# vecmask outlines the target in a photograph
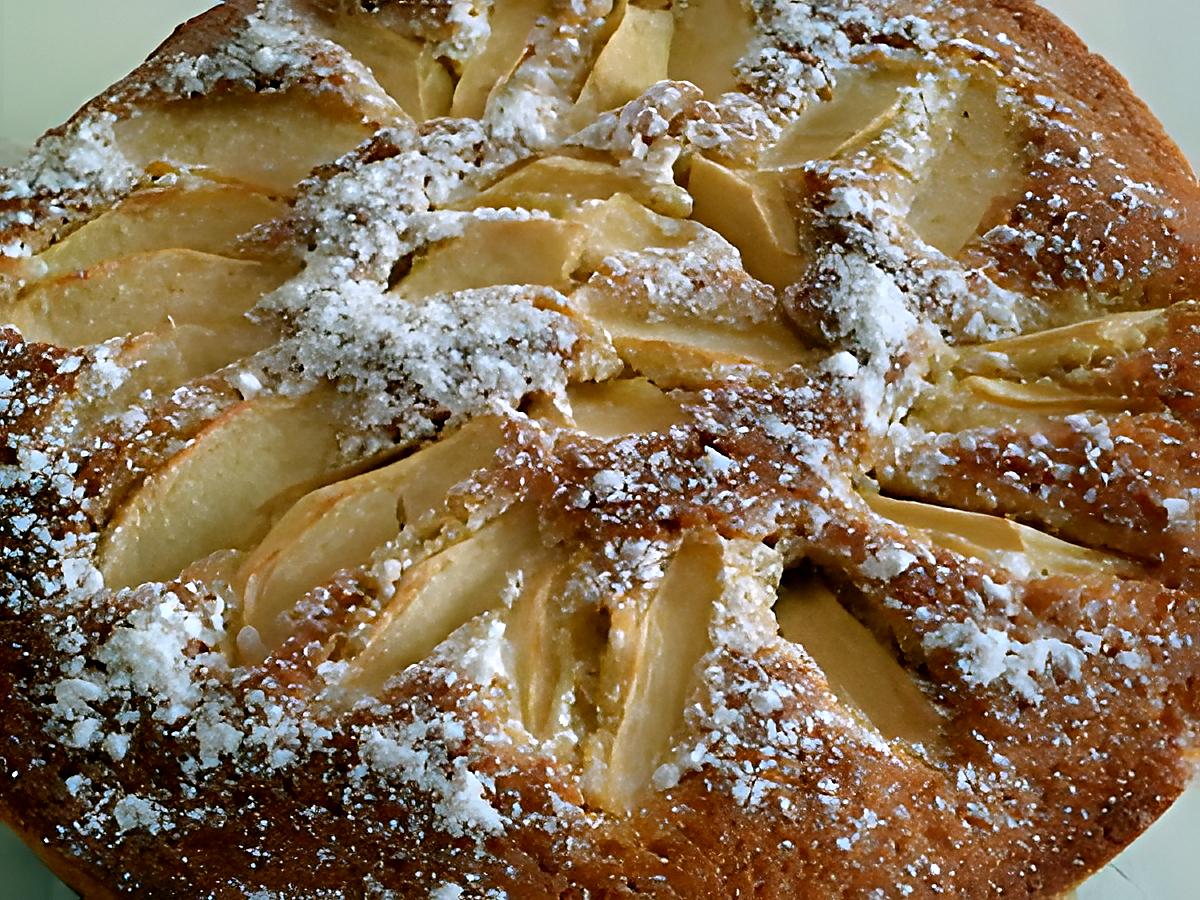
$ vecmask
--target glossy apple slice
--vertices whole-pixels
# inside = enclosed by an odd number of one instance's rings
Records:
[[[1000,85],[988,74],[970,79],[949,111],[948,138],[931,164],[919,179],[920,186],[907,215],[908,224],[926,243],[954,258],[977,233],[1003,221],[1004,213],[1020,196],[1024,188],[1025,157],[1024,140],[1017,125],[1000,101]]]
[[[574,384],[568,387],[567,398],[570,412],[559,424],[580,430],[592,437],[604,440],[635,434],[664,433],[673,425],[687,421],[687,415],[678,401],[646,379],[635,378],[593,383]],[[555,418],[547,412],[546,418]]]
[[[699,238],[702,229],[694,222],[665,216],[652,211],[625,193],[618,193],[605,200],[585,203],[568,214],[568,218],[585,226],[589,230],[580,257],[580,265],[589,272],[600,268],[605,258],[621,252],[642,250],[650,248],[678,249]]]
[[[366,563],[374,550],[396,536],[405,524],[418,525],[443,509],[449,490],[492,462],[504,439],[500,420],[490,416],[474,421],[397,463],[323,488],[305,496],[278,521],[260,545],[248,556],[235,581],[243,596],[244,623],[255,627],[268,650],[279,646],[291,630],[285,618],[300,598],[339,571]]]
[[[586,316],[606,330],[621,357],[634,369],[665,389],[701,383],[726,366],[751,365],[782,370],[804,357],[807,349],[779,317],[756,323],[726,323],[678,312],[672,315],[657,310],[652,316],[632,303],[619,292],[602,283],[591,283],[576,291],[572,299]]]
[[[627,602],[612,610],[607,667],[620,698],[611,729],[612,739],[605,764],[591,786],[594,800],[611,812],[626,813],[634,810],[683,725],[685,706],[698,681],[698,663],[711,648],[710,625],[715,604],[722,594],[723,547],[716,535],[689,535],[675,554],[656,592],[644,609]]]
[[[584,228],[574,223],[551,219],[501,219],[472,221],[461,236],[440,243],[415,262],[411,271],[395,288],[395,293],[408,299],[419,299],[430,295],[500,285],[543,285],[565,291],[571,284],[571,274],[578,267],[585,235]]]
[[[903,668],[893,654],[882,646],[871,631],[846,610],[826,584],[817,578],[785,579],[774,611],[783,637],[804,649],[823,672],[831,689],[842,702],[855,709],[887,739],[904,741],[934,750],[942,744],[941,730],[944,720],[909,672]]]
[[[173,578],[188,564],[220,549],[245,549],[254,545],[270,529],[272,501],[291,489],[326,476],[338,462],[337,424],[330,410],[330,398],[322,393],[297,399],[265,397],[238,404],[203,429],[187,447],[150,475],[124,502],[104,531],[98,550],[98,565],[108,587],[113,589]]]
[[[414,565],[398,582],[395,594],[382,614],[364,650],[352,659],[341,687],[349,698],[377,694],[389,678],[426,657],[455,630],[486,611],[500,607],[514,578],[527,577],[553,563],[554,553],[543,544],[536,509],[525,503],[499,516],[471,536]]]
[[[1071,373],[1095,368],[1109,360],[1127,356],[1146,347],[1166,328],[1168,311],[1160,309],[1120,314],[979,345],[956,348],[952,366],[955,372],[992,378],[1036,379],[1044,376],[1066,381]]]
[[[799,281],[804,272],[804,259],[799,246],[798,230],[785,195],[780,177],[774,174],[737,171],[700,156],[694,156],[689,171],[688,190],[694,201],[693,218],[717,231],[740,251],[746,271],[756,278],[781,289]]]
[[[187,250],[156,250],[101,263],[83,272],[40,282],[21,294],[10,306],[0,308],[0,319],[16,325],[28,339],[70,347],[93,345],[114,337],[159,330],[179,324],[196,324],[219,328],[234,322],[286,277],[286,271],[263,263],[233,259]]]
[[[111,210],[84,225],[42,253],[38,259],[47,266],[43,277],[49,278],[85,270],[107,260],[157,250],[180,248],[216,255],[237,256],[241,248],[238,239],[256,226],[286,216],[287,205],[266,193],[244,185],[224,184],[185,178],[176,186],[139,190]]]
[[[284,93],[226,96],[177,101],[143,110],[138,116],[120,120],[115,126],[118,144],[129,159],[142,168],[158,163],[216,175],[253,185],[283,196],[293,195],[296,184],[316,166],[336,159],[370,136],[376,128],[360,112],[337,100],[334,91],[316,95],[301,89]]]

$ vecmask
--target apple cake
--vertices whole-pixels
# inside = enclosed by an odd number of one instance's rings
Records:
[[[1200,741],[1200,189],[1177,149],[1116,73],[1030,0],[231,0],[181,27],[146,63],[47,135],[0,182],[0,813],[64,880],[88,897],[711,898],[1057,896],[1093,873],[1162,813],[1188,784]]]

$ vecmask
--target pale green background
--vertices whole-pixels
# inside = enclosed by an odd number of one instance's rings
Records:
[[[162,40],[177,23],[211,5],[202,0],[0,0],[0,159],[18,152],[46,128],[63,120],[87,98],[128,71]],[[1162,120],[1196,165],[1200,163],[1200,117],[1197,113],[1198,70],[1195,43],[1200,30],[1200,0],[1050,0],[1045,4],[1060,14],[1097,50],[1113,61]],[[1200,793],[1198,789],[1186,798],[1111,867],[1079,891],[1082,900],[1188,900],[1200,896]],[[14,839],[0,832],[0,900],[37,900],[70,897]]]

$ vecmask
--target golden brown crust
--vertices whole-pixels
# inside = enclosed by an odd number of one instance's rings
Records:
[[[50,135],[0,183],[0,311],[23,329],[0,332],[0,689],[9,737],[0,748],[0,814],[86,897],[581,897],[1054,896],[1099,868],[1165,810],[1190,780],[1200,718],[1196,381],[1199,187],[1179,153],[1123,79],[1034,2],[884,2],[628,4],[497,3],[487,31],[471,5],[238,0],[186,23],[143,66]],[[707,70],[705,16],[729,45],[748,35],[737,73]],[[234,311],[187,291],[199,276],[224,279],[222,297],[254,295]],[[63,317],[83,346],[57,347]]]

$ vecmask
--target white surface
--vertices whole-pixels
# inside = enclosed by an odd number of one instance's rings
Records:
[[[74,109],[108,83],[115,81],[145,57],[180,21],[212,5],[204,0],[0,0],[0,158],[8,147],[26,145],[46,128],[65,119]],[[1045,4],[1069,22],[1095,50],[1108,57],[1126,76],[1139,94],[1152,107],[1195,164],[1200,164],[1200,122],[1195,94],[1199,82],[1194,43],[1200,31],[1200,0],[1049,0]],[[1200,894],[1200,792],[1190,794],[1108,869],[1078,892],[1082,900],[1190,900]],[[0,883],[0,897],[51,897],[49,886],[39,895],[31,883]],[[14,870],[19,851],[0,835],[0,878]]]

